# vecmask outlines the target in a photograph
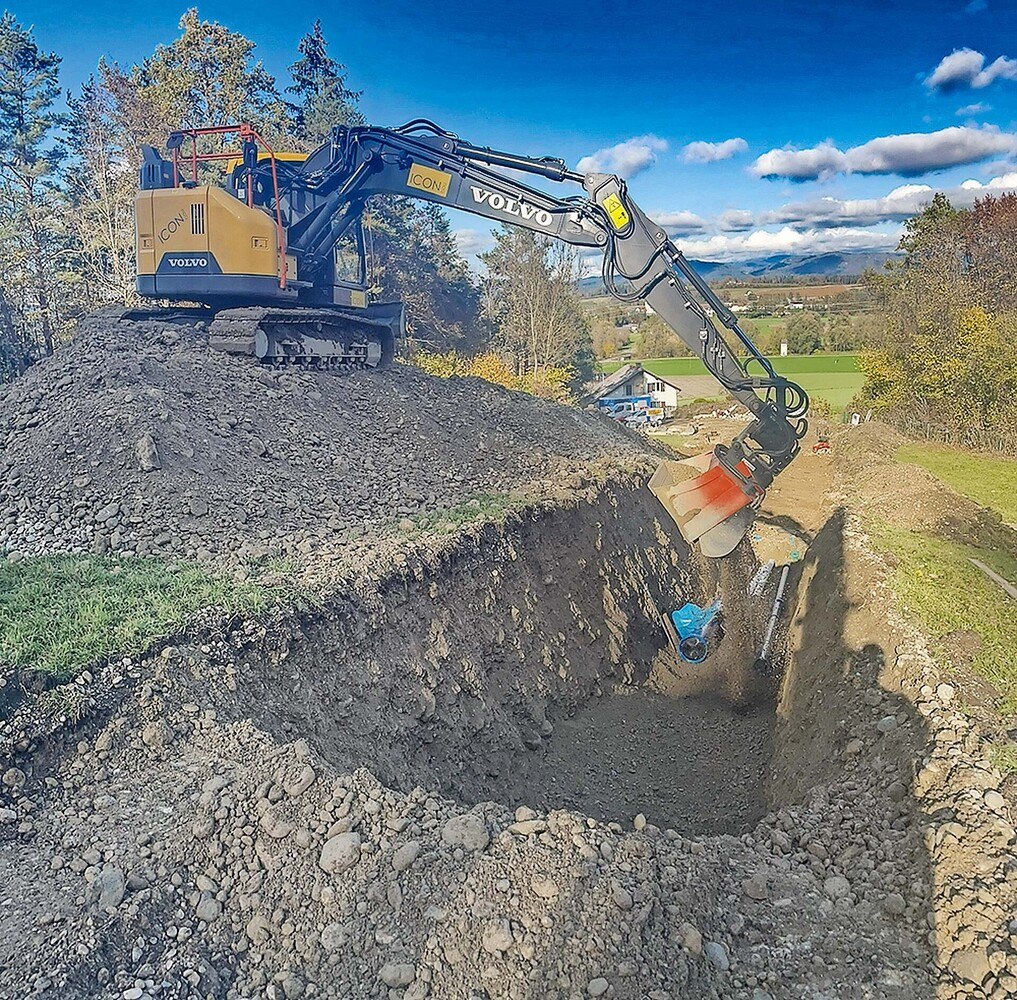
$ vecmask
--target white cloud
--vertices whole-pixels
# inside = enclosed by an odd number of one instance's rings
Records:
[[[657,213],[652,216],[653,221],[660,225],[671,237],[704,232],[707,228],[707,221],[690,211],[678,211],[669,213]]]
[[[934,189],[926,185],[911,184],[898,187],[882,198],[841,200],[833,197],[822,197],[811,200],[787,204],[775,210],[762,213],[758,220],[762,224],[787,224],[817,227],[841,226],[847,224],[858,226],[870,226],[889,221],[900,221],[909,218],[918,212],[923,204],[931,200]]]
[[[740,137],[734,137],[720,142],[696,141],[687,144],[683,149],[682,158],[685,162],[694,163],[707,163],[725,160],[745,151],[749,148],[746,140]]]
[[[494,239],[490,232],[470,229],[454,230],[453,235],[460,253],[468,260],[473,256],[491,249],[494,245]]]
[[[969,104],[957,109],[955,113],[958,116],[972,116],[982,114],[992,110],[992,106],[979,102]]]
[[[745,231],[752,228],[755,224],[755,215],[751,211],[735,209],[728,209],[721,213],[717,221],[718,228],[722,231],[731,232]]]
[[[630,138],[611,147],[602,149],[580,159],[577,169],[584,173],[603,173],[616,174],[625,178],[630,178],[651,166],[656,160],[658,153],[666,151],[668,147],[667,141],[650,134]]]
[[[998,190],[1017,191],[1017,171],[990,179],[982,188],[992,190]],[[965,182],[965,186],[978,183],[979,182]]]
[[[772,178],[779,177],[799,181],[829,178],[839,173],[919,175],[983,160],[995,155],[1017,152],[1017,134],[1002,132],[993,126],[952,126],[935,132],[903,134],[878,137],[842,152],[830,140],[808,149],[774,149],[757,158],[750,169],[757,177]]]
[[[800,150],[789,148],[771,150],[756,159],[749,170],[757,176],[764,178],[784,177],[799,180],[826,178],[847,170],[846,155],[829,140],[812,148]]]
[[[808,254],[852,250],[893,250],[899,242],[899,231],[887,232],[874,232],[870,230],[849,228],[801,230],[785,227],[777,231],[758,229],[746,234],[729,235],[719,234],[702,239],[682,242],[682,250],[686,255],[698,259],[727,260],[781,253]]]
[[[949,55],[944,57],[925,81],[925,86],[929,89],[947,93],[965,88],[980,89],[987,87],[998,79],[1017,80],[1017,61],[1001,55],[986,67],[986,55],[966,47],[954,51]]]
[[[746,212],[738,214],[751,217],[751,226],[787,225],[800,229],[836,228],[846,226],[865,227],[906,220],[920,212],[932,199],[937,190],[942,190],[956,207],[970,207],[977,198],[1004,191],[1017,190],[1017,170],[991,178],[985,183],[972,179],[966,180],[956,187],[944,189],[922,184],[908,184],[897,187],[884,196],[870,199],[840,199],[832,197],[823,197],[786,204],[777,209],[754,214]],[[724,231],[724,213],[718,220],[718,228]]]

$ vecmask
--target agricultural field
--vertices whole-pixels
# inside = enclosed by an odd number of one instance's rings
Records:
[[[787,316],[765,316],[756,318],[739,317],[739,323],[752,338],[756,339],[763,335],[772,334],[780,328],[786,329],[787,323]]]
[[[781,373],[794,377],[812,397],[826,399],[836,411],[843,410],[862,387],[865,377],[858,369],[857,354],[813,354],[804,356],[773,357],[769,359]],[[662,376],[703,376],[708,374],[701,361],[695,357],[646,359],[641,362],[646,370]],[[606,375],[621,367],[622,362],[603,362],[600,367]],[[718,385],[717,397],[724,396]]]

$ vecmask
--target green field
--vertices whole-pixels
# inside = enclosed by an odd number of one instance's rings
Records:
[[[876,520],[868,526],[875,544],[895,556],[890,584],[905,607],[930,635],[932,652],[948,667],[952,662],[947,643],[953,634],[965,633],[977,636],[977,647],[969,667],[989,681],[997,694],[996,709],[1007,719],[1017,718],[1017,663],[1012,652],[1017,646],[1017,617],[1013,600],[969,562],[973,558],[980,560],[1008,580],[1017,582],[1017,549],[991,538],[976,546],[936,534],[907,530]],[[937,444],[913,443],[899,448],[895,456],[900,462],[922,466],[961,494],[997,512],[1006,521],[1017,522],[1017,461]],[[1017,772],[1017,741],[998,737],[994,762],[1007,772]]]
[[[858,374],[858,354],[817,354],[781,357],[772,355],[767,359],[783,374],[817,373]],[[692,357],[674,357],[670,358],[636,359],[648,370],[659,375],[704,375],[708,373],[700,359]],[[625,362],[600,362],[601,370],[608,374],[620,368]]]
[[[739,325],[754,339],[765,333],[771,333],[776,327],[787,327],[787,317],[779,316],[763,316],[765,317],[747,318],[739,319]]]
[[[777,371],[794,378],[812,397],[826,399],[835,410],[843,410],[864,384],[864,376],[858,369],[857,354],[818,354],[769,358]],[[709,375],[704,366],[697,357],[645,359],[640,362],[646,370],[654,374],[678,376]],[[621,367],[622,362],[602,362],[601,368],[607,375]],[[718,397],[725,395],[718,385]]]
[[[835,411],[842,411],[848,406],[861,389],[865,380],[861,372],[828,372],[804,373],[794,378],[809,394],[811,399],[825,399]]]

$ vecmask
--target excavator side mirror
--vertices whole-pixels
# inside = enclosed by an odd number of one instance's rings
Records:
[[[172,132],[167,139],[166,144],[166,149],[171,150],[182,148],[184,137],[181,132]]]

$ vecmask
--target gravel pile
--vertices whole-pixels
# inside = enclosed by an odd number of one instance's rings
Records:
[[[347,376],[271,370],[208,349],[204,331],[190,326],[120,320],[100,315],[82,321],[73,344],[0,391],[0,550],[19,556],[66,550],[173,556],[242,563],[280,556],[322,573],[341,561],[354,564],[370,551],[372,537],[440,517],[443,513],[506,491],[542,496],[591,468],[645,460],[645,446],[615,424],[474,379],[438,380],[406,366]]]

